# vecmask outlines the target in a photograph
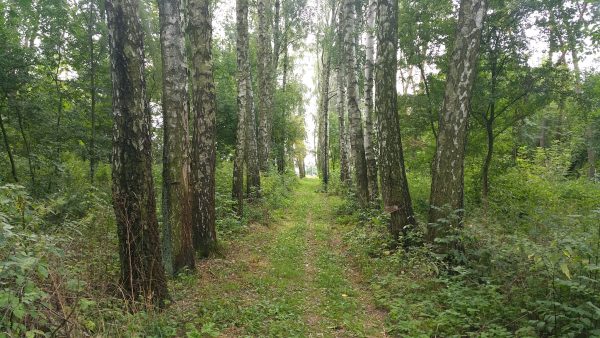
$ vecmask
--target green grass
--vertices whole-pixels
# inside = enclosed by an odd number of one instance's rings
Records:
[[[174,294],[180,295],[164,316],[173,318],[169,322],[178,327],[178,334],[186,333],[190,336],[278,336],[283,337],[330,336],[348,336],[353,337],[380,336],[376,328],[381,328],[381,319],[372,311],[368,311],[365,302],[371,302],[371,298],[362,294],[357,283],[352,281],[348,261],[340,244],[341,234],[336,233],[334,209],[342,202],[339,198],[318,193],[319,184],[317,180],[305,179],[300,182],[290,199],[291,203],[284,208],[273,213],[274,218],[268,227],[260,224],[251,225],[248,234],[235,241],[229,242],[225,248],[225,257],[212,259],[202,262],[197,276],[181,277],[175,284]]]

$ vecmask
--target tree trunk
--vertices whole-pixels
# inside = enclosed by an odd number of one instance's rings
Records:
[[[273,68],[276,73],[279,61],[279,55],[281,51],[281,44],[282,40],[281,37],[282,35],[280,29],[280,20],[281,16],[280,14],[281,0],[276,0],[274,5],[275,11],[273,21],[274,30],[273,37],[273,52],[272,56]],[[287,54],[287,33],[286,36],[285,47],[285,51]],[[287,27],[287,21],[284,27],[284,32]]]
[[[163,83],[162,103],[163,123],[163,189],[162,193],[163,213],[163,257],[167,273],[175,274],[184,267],[194,270],[194,252],[192,244],[192,208],[190,191],[189,124],[189,113],[187,88],[188,80],[185,55],[185,42],[182,28],[180,0],[158,0],[160,27],[160,35]]]
[[[35,171],[33,164],[31,153],[31,149],[29,141],[26,136],[25,129],[23,124],[23,120],[20,107],[19,107],[17,102],[15,102],[15,110],[17,117],[19,128],[23,141],[25,148],[28,164],[32,190],[34,191],[36,190]]]
[[[89,150],[90,172],[90,183],[94,184],[96,161],[96,148],[95,150],[96,129],[96,63],[94,49],[94,41],[93,37],[95,33],[95,22],[96,24],[94,2],[90,1],[88,4],[89,8],[88,36],[88,40],[90,51],[89,57],[90,77],[90,114],[91,130]]]
[[[14,160],[10,146],[7,133],[2,119],[1,112],[0,115],[0,128],[2,132],[4,142],[11,168],[11,173],[15,182],[19,182],[16,170],[16,168]]]
[[[377,32],[377,61],[375,79],[377,88],[375,98],[379,135],[380,159],[379,158],[382,194],[385,211],[390,214],[389,230],[394,239],[398,240],[401,233],[406,233],[407,226],[416,225],[405,171],[397,105],[396,72],[391,70],[397,70],[398,16],[398,2],[394,0],[379,0],[377,6],[378,27]]]
[[[493,154],[494,144],[493,119],[489,120],[485,119],[485,125],[487,137],[487,151],[486,156],[483,163],[482,170],[482,199],[484,207],[487,211],[488,202],[489,188],[489,171],[491,164]],[[494,116],[492,111],[492,117]],[[492,110],[495,108],[491,108]]]
[[[271,141],[270,125],[272,120],[273,104],[272,99],[273,67],[271,43],[272,39],[271,28],[271,5],[270,0],[257,0],[258,10],[258,39],[257,43],[258,49],[258,61],[257,74],[259,83],[258,90],[259,99],[258,104],[258,146],[259,164],[261,172],[267,172],[269,168],[269,161]]]
[[[337,103],[339,130],[340,158],[340,181],[345,184],[350,184],[350,174],[348,154],[348,148],[346,142],[346,133],[347,133],[345,125],[345,93],[344,80],[343,62],[340,62],[338,66],[337,74],[337,91],[338,99]],[[340,43],[338,46],[342,46]]]
[[[376,142],[373,124],[373,96],[374,80],[373,76],[374,58],[374,36],[376,9],[377,4],[375,0],[370,0],[367,14],[366,31],[367,32],[366,45],[365,79],[364,92],[365,105],[366,109],[365,116],[365,123],[364,144],[369,188],[370,200],[375,201],[379,196],[379,192],[377,178],[377,166],[375,150],[376,146]]]
[[[338,59],[337,81],[338,91],[338,100],[337,104],[339,128],[340,160],[340,181],[347,185],[351,185],[351,176],[350,163],[352,162],[350,156],[349,139],[350,129],[348,124],[346,124],[347,119],[346,108],[345,104],[347,100],[346,95],[346,73],[345,75],[346,67],[344,57],[346,53],[344,43],[344,31],[343,22],[344,12],[339,10],[337,33]]]
[[[285,153],[286,135],[282,132],[281,134],[282,136],[277,147],[277,169],[279,174],[283,174],[285,171],[286,162],[285,159]],[[286,33],[284,40],[284,50],[282,82],[282,91],[285,93],[287,89],[287,85],[289,62],[288,37]],[[286,105],[282,105],[280,112],[281,112],[280,120],[284,122],[287,116]],[[277,70],[277,62],[274,62],[273,67],[273,75],[275,75]],[[273,93],[275,90],[275,78],[273,78]],[[288,22],[286,17],[285,24],[287,28]],[[277,18],[279,14],[277,14],[276,17]]]
[[[249,76],[248,45],[247,46],[248,30],[248,0],[236,0],[236,17],[237,39],[236,43],[237,55],[237,94],[238,118],[236,134],[236,146],[234,158],[232,198],[237,201],[236,208],[237,213],[240,217],[243,213],[243,189],[245,156],[246,152],[246,115],[248,96]]]
[[[210,12],[210,0],[188,0],[188,33],[192,49],[192,108],[193,116],[192,175],[192,201],[193,239],[194,247],[203,256],[207,256],[215,249],[217,241],[216,228],[215,184],[216,164],[216,102],[212,55],[212,16]]]
[[[260,174],[258,154],[256,118],[256,113],[254,107],[251,72],[249,56],[248,23],[248,0],[236,0],[237,22],[237,49],[238,79],[238,135],[245,144],[243,156],[247,170],[246,175],[247,193],[251,199],[260,195]],[[243,114],[243,119],[239,116]]]
[[[111,54],[112,100],[114,125],[113,130],[113,152],[112,157],[113,203],[116,216],[120,251],[121,280],[126,296],[132,299],[141,299],[148,303],[162,305],[169,297],[162,260],[155,201],[152,171],[151,140],[151,115],[146,95],[144,68],[143,30],[137,14],[139,4],[137,0],[107,0],[106,7]]]
[[[61,154],[62,142],[61,123],[63,112],[63,92],[61,88],[61,80],[59,79],[60,73],[60,67],[62,60],[62,55],[61,48],[60,45],[57,49],[57,64],[54,76],[54,81],[56,93],[58,97],[58,103],[56,108],[56,112],[55,137],[55,142],[56,146],[54,158],[54,174],[48,177],[48,184],[47,189],[48,193],[51,192],[54,181],[54,178],[58,177],[60,173],[59,170],[59,166]]]
[[[321,77],[321,84],[320,103],[318,113],[318,162],[319,174],[325,190],[326,192],[329,179],[329,170],[328,127],[329,85],[331,55],[324,47],[322,51],[322,59],[323,65]]]
[[[260,173],[258,145],[257,114],[254,104],[253,90],[252,85],[252,76],[250,70],[250,65],[248,60],[247,70],[248,68],[248,79],[247,94],[246,119],[247,123],[246,128],[246,160],[247,170],[246,174],[247,192],[248,197],[252,201],[260,196]]]
[[[358,104],[357,91],[357,82],[355,50],[355,40],[354,36],[355,30],[355,9],[353,0],[344,0],[344,38],[346,49],[345,57],[347,73],[347,100],[351,131],[350,141],[353,154],[355,175],[358,199],[361,207],[366,207],[369,202],[369,192],[365,153],[363,132],[361,114]]]
[[[299,178],[301,178],[301,179],[306,177],[306,174],[304,162],[304,156],[299,155],[297,159],[298,168],[299,174]]]
[[[467,129],[467,123],[473,84],[476,76],[476,67],[483,21],[486,9],[485,0],[461,0],[457,30],[452,53],[449,60],[449,68],[447,76],[444,100],[440,115],[436,154],[432,169],[432,178],[429,219],[430,224],[435,224],[441,219],[449,220],[453,225],[462,225],[464,190],[464,163]],[[430,225],[428,230],[427,239],[433,243],[435,237],[444,236],[445,225]],[[456,212],[456,217],[451,217]]]

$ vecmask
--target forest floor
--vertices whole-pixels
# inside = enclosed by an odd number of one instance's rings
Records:
[[[375,307],[372,293],[358,271],[353,268],[352,260],[345,250],[341,237],[341,225],[336,225],[335,208],[342,202],[339,197],[318,193],[319,183],[317,179],[303,179],[293,193],[290,206],[274,213],[272,222],[267,226],[255,224],[250,226],[248,234],[225,245],[222,257],[200,261],[196,278],[185,278],[177,283],[177,297],[168,312],[177,313],[181,321],[194,321],[202,327],[202,335],[232,337],[247,336],[364,337],[385,337],[384,326],[385,313]]]

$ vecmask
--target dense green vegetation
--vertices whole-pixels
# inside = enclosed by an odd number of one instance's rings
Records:
[[[600,178],[598,172],[600,145],[600,75],[598,67],[600,4],[597,0],[462,0],[457,2],[430,0],[249,0],[223,1],[197,0],[0,0],[0,337],[90,336],[115,337],[319,336],[384,337],[600,337]]]

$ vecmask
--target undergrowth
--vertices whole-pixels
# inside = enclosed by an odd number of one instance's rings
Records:
[[[517,166],[498,177],[486,211],[481,205],[468,205],[471,211],[463,229],[454,235],[459,237],[464,247],[462,251],[450,252],[451,258],[437,255],[430,244],[417,245],[405,250],[392,251],[386,226],[387,215],[376,210],[360,211],[351,195],[337,212],[339,223],[346,225],[345,240],[357,265],[369,280],[379,306],[388,311],[386,330],[393,336],[543,337],[549,336],[576,337],[600,336],[600,190],[596,184],[585,179],[568,179],[558,170],[554,174],[542,167],[539,158],[521,160]],[[411,234],[410,243],[420,243],[426,228],[421,223]],[[419,195],[426,187],[417,186],[415,190]],[[416,180],[421,183],[428,184],[427,180]],[[449,266],[448,261],[456,262]]]
[[[163,337],[172,336],[204,337],[218,335],[209,322],[184,325],[176,319],[182,314],[170,313],[169,308],[159,313],[149,308],[143,311],[131,312],[135,307],[125,301],[118,284],[119,268],[117,233],[111,201],[109,175],[101,175],[95,186],[89,184],[84,170],[71,170],[63,193],[57,193],[45,199],[34,199],[23,186],[7,184],[0,187],[0,337],[86,336],[90,335]],[[292,174],[280,175],[274,173],[263,177],[262,198],[247,205],[242,219],[235,215],[231,198],[231,163],[221,162],[217,169],[216,205],[218,238],[223,243],[246,235],[249,223],[269,223],[270,211],[286,207],[296,180]],[[193,273],[185,272],[168,282],[173,294],[196,278]],[[87,164],[79,162],[66,164],[76,169]],[[155,185],[160,188],[160,180]]]

